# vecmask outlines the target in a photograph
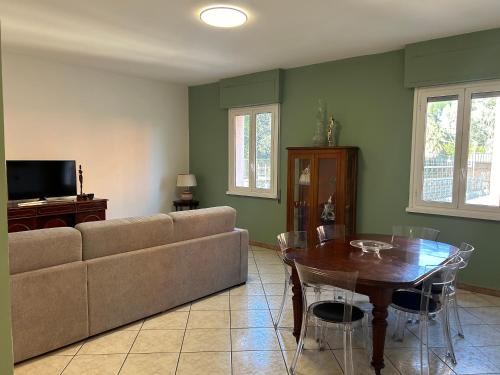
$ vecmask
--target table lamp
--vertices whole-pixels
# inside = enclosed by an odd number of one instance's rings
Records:
[[[177,177],[177,187],[181,187],[185,188],[183,192],[181,194],[181,200],[185,200],[188,201],[193,199],[193,195],[190,190],[190,186],[191,187],[197,186],[196,178],[195,175],[191,174],[179,174]]]

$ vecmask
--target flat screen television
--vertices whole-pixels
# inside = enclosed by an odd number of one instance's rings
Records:
[[[8,200],[43,199],[54,197],[73,196],[77,194],[76,173],[76,164],[74,160],[9,160],[6,162],[7,170]]]

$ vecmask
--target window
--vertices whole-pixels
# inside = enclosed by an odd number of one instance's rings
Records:
[[[500,81],[487,81],[458,85],[416,89],[415,94],[410,199],[407,211],[495,220],[500,220]]]
[[[262,106],[229,109],[229,153],[228,194],[262,197],[267,198],[277,198],[278,142],[279,118],[279,104]]]

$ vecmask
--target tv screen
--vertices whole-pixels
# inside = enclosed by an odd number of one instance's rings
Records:
[[[76,179],[76,166],[74,160],[43,160],[39,161],[33,160],[9,160],[6,162],[7,168],[8,200],[17,200],[54,197],[72,196],[77,194]]]

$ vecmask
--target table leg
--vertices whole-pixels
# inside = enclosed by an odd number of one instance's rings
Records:
[[[299,340],[302,323],[303,304],[302,295],[302,291],[300,282],[298,274],[296,268],[292,266],[292,271],[291,276],[293,285],[292,290],[293,295],[292,298],[293,307],[294,323],[293,334],[297,342]]]
[[[388,308],[392,300],[392,290],[380,290],[370,296],[370,301],[373,306],[373,322],[372,320],[373,346],[372,360],[371,364],[374,368],[377,375],[381,375],[381,369],[385,367],[384,362],[384,350],[387,324]]]

